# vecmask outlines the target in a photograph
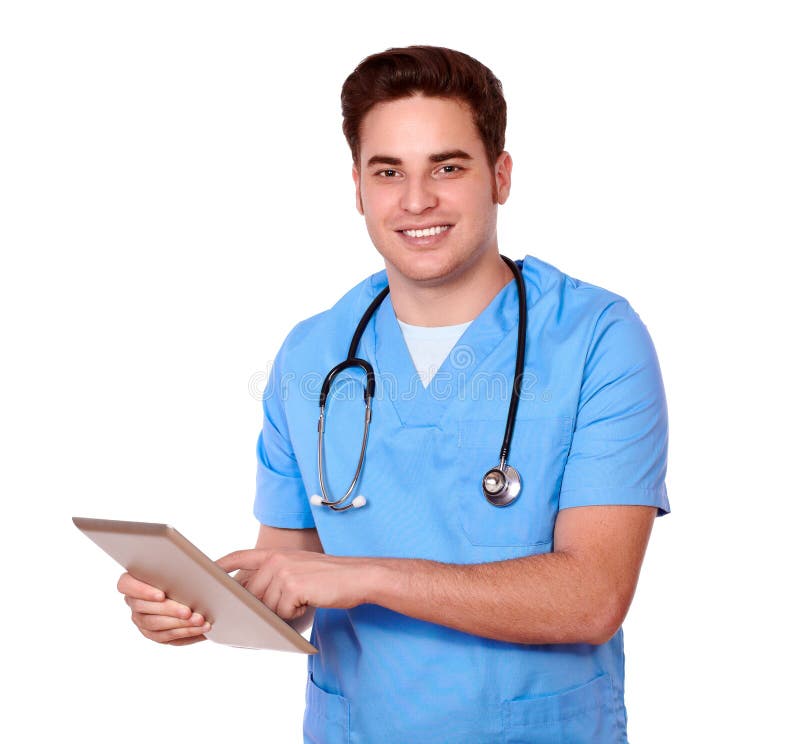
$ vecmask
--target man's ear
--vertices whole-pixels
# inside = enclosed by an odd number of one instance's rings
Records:
[[[360,191],[360,175],[357,167],[354,163],[352,170],[352,177],[355,185],[356,197],[356,207],[359,213],[363,216],[364,213],[363,208]]]
[[[508,198],[510,192],[511,182],[511,174],[513,163],[510,154],[504,150],[498,158],[496,162],[494,171],[497,199],[497,204],[504,204]]]

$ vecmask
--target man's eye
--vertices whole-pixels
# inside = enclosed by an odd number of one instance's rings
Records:
[[[391,178],[395,177],[398,172],[393,169],[382,169],[384,170],[378,171],[377,175],[384,177]]]
[[[455,173],[463,169],[459,166],[450,164],[449,165],[445,165],[440,169],[443,173],[450,174]]]

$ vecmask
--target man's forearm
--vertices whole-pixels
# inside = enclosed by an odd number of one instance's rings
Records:
[[[604,643],[618,628],[624,614],[613,587],[582,561],[570,554],[556,552],[491,563],[460,565],[410,559],[361,559],[372,562],[366,602],[377,604],[406,615],[484,637],[510,642],[535,644],[593,642]]]

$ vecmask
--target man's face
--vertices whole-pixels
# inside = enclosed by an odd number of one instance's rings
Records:
[[[357,208],[364,215],[369,235],[386,262],[389,278],[430,285],[444,284],[497,248],[496,227],[497,203],[505,203],[510,187],[511,159],[505,151],[491,168],[468,106],[455,99],[415,96],[375,105],[363,119],[360,135],[360,169],[353,167]],[[424,235],[413,231],[426,230]]]

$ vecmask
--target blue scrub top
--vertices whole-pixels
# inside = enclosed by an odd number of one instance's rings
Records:
[[[420,558],[452,563],[490,562],[552,551],[554,521],[559,509],[584,505],[629,504],[654,506],[666,514],[667,409],[657,357],[647,329],[624,298],[573,278],[529,255],[521,263],[527,293],[528,321],[525,377],[508,462],[521,473],[522,495],[507,508],[495,508],[482,497],[481,480],[485,471],[498,463],[515,363],[518,317],[516,286],[511,280],[468,328],[426,389],[421,385],[388,296],[366,328],[357,353],[375,367],[376,391],[365,463],[357,491],[367,497],[366,507],[341,513],[309,505],[309,496],[319,493],[317,466],[318,395],[327,371],[345,358],[355,327],[370,302],[388,282],[384,271],[367,278],[330,309],[295,326],[278,353],[263,400],[264,420],[259,442],[255,515],[262,524],[286,528],[316,528],[326,554]],[[305,742],[364,744],[403,742],[626,742],[622,631],[605,644],[524,645],[494,641],[411,618],[372,604],[348,610],[317,609],[311,639],[321,653],[310,657],[304,726]],[[363,372],[342,373],[329,397],[325,435],[326,483],[332,499],[340,498],[355,472],[363,428]]]

